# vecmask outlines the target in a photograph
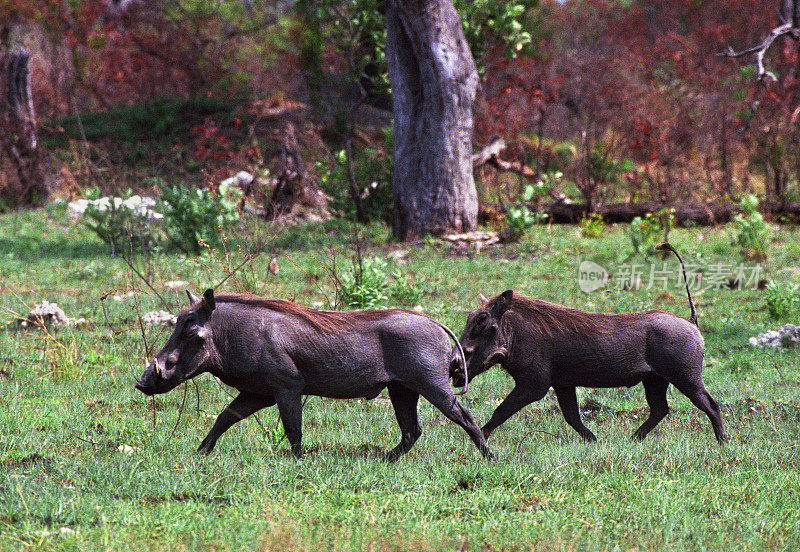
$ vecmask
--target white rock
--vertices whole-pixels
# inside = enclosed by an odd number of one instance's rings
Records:
[[[181,291],[189,287],[189,282],[181,280],[174,280],[172,281],[168,281],[164,283],[165,287],[173,291]]]
[[[142,317],[143,323],[150,325],[156,325],[175,326],[178,317],[170,313],[162,310],[160,311],[152,311],[145,313]]]
[[[758,335],[757,337],[751,337],[748,341],[751,346],[762,347],[770,347],[781,350],[797,346],[800,341],[800,327],[793,324],[786,324],[776,330],[770,330]]]
[[[240,187],[244,188],[253,182],[255,177],[250,173],[246,171],[239,171],[235,176],[236,181]]]
[[[45,300],[40,304],[35,305],[32,309],[25,320],[20,321],[19,325],[24,328],[34,328],[44,326],[48,328],[57,328],[74,324],[74,320],[70,319],[60,307],[55,303]]]

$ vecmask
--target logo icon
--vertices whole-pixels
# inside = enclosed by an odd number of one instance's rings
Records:
[[[608,272],[600,265],[589,260],[580,262],[578,273],[578,283],[579,287],[583,292],[588,294],[601,288],[605,285],[609,278]]]

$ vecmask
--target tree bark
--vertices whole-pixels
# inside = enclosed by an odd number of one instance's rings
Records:
[[[428,233],[439,234],[449,231],[461,232],[473,230],[477,223],[478,204],[472,169],[473,104],[478,83],[478,74],[458,16],[451,0],[388,0],[386,9],[387,33],[386,55],[392,94],[394,121],[394,171],[392,180],[394,204],[394,235],[401,240],[415,239]]]
[[[7,159],[3,165],[12,167],[11,174],[6,174],[6,186],[0,189],[0,209],[37,206],[45,203],[49,194],[41,167],[37,136],[37,126],[28,77],[28,53],[23,50],[17,53],[0,55],[0,154]]]

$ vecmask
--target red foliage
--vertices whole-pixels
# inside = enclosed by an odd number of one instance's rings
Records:
[[[220,161],[233,158],[235,154],[232,148],[231,141],[227,136],[223,134],[219,126],[212,119],[206,118],[203,123],[192,128],[192,132],[196,137],[193,155],[196,160],[205,161]]]
[[[800,102],[797,42],[786,40],[767,57],[770,68],[780,75],[780,82],[765,88],[740,70],[749,62],[716,56],[730,46],[738,51],[758,44],[777,23],[776,0],[749,0],[744,2],[680,0],[669,2],[643,0],[629,4],[608,0],[576,0],[549,6],[554,37],[540,44],[541,57],[510,61],[495,55],[489,59],[485,89],[487,106],[477,119],[479,142],[497,133],[510,138],[543,130],[536,127],[544,121],[544,136],[552,140],[568,140],[580,146],[571,166],[562,167],[579,188],[599,192],[589,167],[591,158],[619,161],[626,159],[641,163],[642,176],[635,178],[650,187],[642,192],[654,199],[673,200],[711,194],[735,194],[733,183],[737,178],[748,186],[748,173],[765,163],[766,152],[749,157],[755,145],[774,152],[778,143],[798,143],[796,125],[789,122]],[[760,104],[755,112],[750,108],[756,98]],[[784,149],[782,165],[790,164]]]
[[[758,44],[777,23],[777,0],[692,0],[620,2],[616,0],[541,1],[546,30],[538,35],[538,56],[509,60],[498,47],[484,55],[485,77],[475,122],[475,141],[481,146],[498,134],[513,143],[507,154],[526,161],[536,154],[540,170],[554,162],[587,194],[603,195],[608,176],[590,166],[595,162],[609,166],[629,160],[640,165],[618,178],[644,187],[627,193],[672,200],[712,194],[734,195],[750,184],[747,175],[761,171],[777,197],[785,195],[787,183],[800,172],[800,129],[800,51],[795,40],[778,41],[766,61],[780,81],[763,86],[742,70],[752,59],[730,59],[716,56],[730,46],[738,51]],[[7,0],[0,3],[0,42],[17,22],[41,29],[40,59],[31,63],[35,99],[42,118],[166,97],[204,93],[231,94],[246,74],[254,90],[283,93],[290,98],[302,77],[294,53],[282,52],[281,63],[265,63],[265,33],[256,37],[232,29],[219,13],[166,0],[124,3],[124,10],[105,0]],[[259,156],[257,148],[250,153],[237,152],[230,142],[231,133],[209,120],[194,128],[196,145],[192,156],[203,162],[231,162],[240,155]],[[299,41],[301,30],[288,28],[288,36],[274,40]],[[559,141],[569,142],[571,148],[553,151]],[[547,145],[528,138],[532,135],[548,138]],[[241,134],[238,121],[232,130]]]
[[[61,0],[7,0],[0,3],[0,41],[17,23],[25,24],[31,33],[27,40],[34,48],[34,95],[41,111],[49,116],[73,115],[75,110],[85,111],[139,103],[161,97],[182,97],[209,92],[226,95],[234,93],[237,86],[251,85],[258,89],[275,90],[278,86],[270,74],[270,62],[279,52],[242,55],[256,44],[269,44],[269,25],[260,26],[244,14],[241,21],[223,17],[219,12],[202,3],[180,3],[164,0],[113,3],[108,0],[83,0],[79,2],[65,2]],[[287,55],[276,74],[281,78],[294,66],[293,56]],[[242,5],[231,2],[232,6],[244,9]]]

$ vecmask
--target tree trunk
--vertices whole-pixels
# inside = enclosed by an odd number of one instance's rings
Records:
[[[41,205],[47,200],[48,191],[41,168],[37,137],[37,127],[28,77],[28,63],[29,55],[24,50],[17,53],[0,55],[0,156],[7,158],[0,165],[0,171],[5,167],[9,169],[0,181],[5,180],[4,186],[0,186],[0,210]]]
[[[478,74],[459,19],[451,0],[388,0],[386,9],[387,33],[386,55],[392,94],[394,121],[394,171],[392,180],[394,203],[394,234],[398,239],[409,240],[429,233],[440,234],[448,231],[463,232],[476,228],[478,205],[472,170],[473,104],[478,83]]]

